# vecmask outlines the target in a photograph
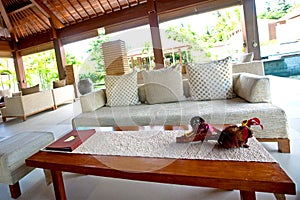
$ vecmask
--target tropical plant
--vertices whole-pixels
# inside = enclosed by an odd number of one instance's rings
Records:
[[[97,66],[95,66],[95,72],[91,72],[80,74],[79,73],[79,78],[80,80],[89,78],[94,83],[103,83],[104,81],[105,70],[104,61],[102,50],[102,44],[105,42],[109,41],[109,37],[107,36],[103,33],[99,33],[98,37],[90,43],[90,49],[86,52],[90,53],[91,57],[91,59],[89,60],[96,62]]]
[[[80,80],[89,78],[94,83],[102,83],[104,79],[104,74],[99,72],[88,72],[90,73],[80,74],[79,73],[79,78]]]
[[[25,71],[26,80],[29,86],[32,86],[36,84],[40,84],[41,88],[44,89],[49,89],[52,87],[52,83],[54,80],[58,80],[59,76],[58,77],[58,72],[57,65],[55,57],[55,52],[54,50],[50,50],[48,51],[41,52],[34,54],[32,54],[27,56],[23,56],[23,61],[25,68],[26,73]],[[76,57],[71,54],[67,52],[66,55],[66,62],[68,65],[73,64],[73,65],[77,64],[81,64],[80,63],[76,58]]]
[[[68,52],[66,52],[66,64],[69,65],[79,65],[82,63],[76,58],[77,57]]]
[[[275,0],[267,1],[266,2],[266,11],[262,13],[258,16],[258,18],[263,19],[279,19],[286,15],[292,7],[292,5],[287,2],[285,1],[287,0],[276,0],[276,2],[273,1]]]
[[[217,11],[212,15],[215,15],[217,19],[216,24],[213,25],[209,27],[206,27],[206,32],[205,34],[201,36],[201,41],[206,44],[209,48],[213,47],[216,43],[220,42],[224,42],[229,40],[231,32],[237,29],[240,23],[240,11],[237,7],[232,10],[225,10]]]
[[[96,71],[100,72],[101,73],[105,73],[104,60],[103,61],[102,47],[102,43],[109,41],[109,37],[104,34],[105,33],[100,33],[98,37],[94,40],[93,39],[90,45],[91,47],[87,52],[91,54],[91,61],[95,61],[97,64]]]
[[[190,25],[172,26],[168,28],[166,32],[168,37],[169,38],[179,42],[186,43],[191,46],[192,54],[189,50],[187,55],[192,57],[191,58],[187,57],[189,61],[193,61],[193,59],[197,59],[201,58],[205,59],[213,56],[210,50],[218,43],[224,43],[230,39],[230,33],[235,30],[239,28],[241,19],[240,18],[240,9],[236,7],[227,9],[219,10],[212,13],[216,18],[216,22],[211,24],[211,26],[207,26],[204,34],[200,35],[196,33],[196,32],[192,30]],[[193,53],[197,51],[200,53]],[[196,55],[197,57],[193,56]]]
[[[143,59],[144,61],[145,62],[143,67],[147,67],[145,68],[148,69],[151,67],[151,53],[150,55],[151,49],[152,47],[150,42],[148,41],[147,40],[144,44],[144,46],[142,50],[142,54],[148,56],[143,58],[145,59]]]
[[[175,41],[191,45],[191,48],[196,49],[197,49],[201,48],[200,39],[199,35],[194,31],[192,29],[190,25],[189,24],[187,25],[182,24],[179,26],[172,26],[168,27],[166,31],[167,37],[168,39],[172,39]]]
[[[58,79],[58,73],[55,60],[55,54],[54,50],[48,50],[50,51],[46,51],[26,56],[23,57],[23,61],[25,68],[25,73],[27,82],[29,86],[31,86],[35,84],[40,84],[41,88],[43,89],[47,89],[51,88],[51,84],[53,80]]]
[[[202,51],[203,47],[202,43],[201,45],[200,37],[196,32],[192,30],[191,26],[189,24],[187,25],[182,24],[179,26],[171,26],[167,28],[166,32],[167,38],[179,42],[183,44],[189,45],[188,52],[188,57],[184,56],[183,59],[183,60],[185,64],[188,60],[191,61],[192,61],[190,50],[201,51]],[[168,56],[166,56],[170,58],[171,62],[171,63],[175,63],[177,59],[178,61],[179,59],[179,54],[175,53],[175,61],[173,61],[173,57]]]
[[[10,70],[4,69],[5,70],[1,69],[0,70],[0,75],[11,75],[12,73]],[[0,64],[0,66],[1,66],[1,65]]]

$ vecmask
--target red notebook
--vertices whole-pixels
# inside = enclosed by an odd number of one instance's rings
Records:
[[[70,152],[77,148],[80,145],[97,131],[94,129],[90,129],[88,130],[73,130],[60,138],[46,147],[45,149],[47,150],[51,150],[66,151]]]

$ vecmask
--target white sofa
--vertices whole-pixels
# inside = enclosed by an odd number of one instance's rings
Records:
[[[43,91],[30,94],[21,96],[6,97],[4,98],[5,106],[4,108],[1,108],[2,118],[3,122],[6,122],[6,119],[10,117],[19,117],[23,119],[24,121],[28,118],[26,117],[48,109],[55,109],[51,90],[45,90],[47,91]]]
[[[74,85],[65,85],[67,86],[60,87],[53,89],[52,90],[52,94],[55,108],[56,108],[60,105],[68,103],[74,102],[75,98],[75,96]]]
[[[80,96],[80,100],[82,109],[82,113],[72,119],[72,124],[74,129],[82,127],[119,126],[129,126],[170,125],[185,125],[189,124],[190,120],[193,116],[202,116],[208,123],[217,124],[239,124],[243,120],[258,117],[264,126],[264,130],[255,129],[255,136],[261,141],[277,142],[279,152],[290,152],[290,147],[288,135],[287,119],[284,110],[272,104],[271,99],[269,77],[246,73],[238,73],[233,75],[233,87],[236,97],[231,99],[221,100],[199,101],[188,100],[170,103],[164,103],[148,105],[144,103],[132,106],[122,106],[110,107],[106,106],[107,101],[105,90],[100,90]],[[185,96],[188,96],[190,92],[187,80],[183,80],[183,87]],[[139,86],[139,98],[143,100],[145,94],[143,86]],[[257,65],[256,68],[263,67],[262,63]],[[232,71],[239,70],[238,66]],[[247,63],[242,66],[247,66]]]
[[[12,117],[19,117],[26,121],[28,116],[50,109],[55,110],[59,105],[72,102],[75,100],[74,85],[66,85],[66,86],[34,93],[30,94],[10,97],[4,97],[5,107],[1,108],[2,118],[3,122],[6,122],[6,119]]]

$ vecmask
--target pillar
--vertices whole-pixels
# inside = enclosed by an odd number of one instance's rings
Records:
[[[243,12],[242,18],[242,22],[243,36],[245,52],[253,52],[254,54],[254,60],[261,60],[260,51],[259,37],[258,33],[257,18],[255,0],[245,0],[243,1],[242,2],[242,8]]]
[[[18,50],[16,42],[13,41],[12,43],[13,49],[12,53],[13,57],[15,70],[16,74],[16,78],[18,82],[18,87],[20,91],[23,88],[27,88],[27,84],[26,79],[24,66],[22,57],[20,51]]]
[[[56,59],[58,71],[59,79],[61,80],[66,78],[65,68],[66,64],[66,60],[64,48],[60,38],[58,36],[53,24],[51,20],[50,21],[50,22],[52,26],[52,34],[54,47]]]
[[[154,54],[154,59],[155,65],[154,69],[164,68],[164,58],[162,49],[160,33],[159,28],[159,21],[154,0],[149,0],[151,1],[147,1],[148,11],[148,16],[151,34],[153,50]]]

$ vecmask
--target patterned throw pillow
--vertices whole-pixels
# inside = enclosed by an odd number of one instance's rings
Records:
[[[181,66],[177,66],[175,67],[165,68],[157,70],[147,71],[143,71],[143,77],[145,89],[147,103],[151,104],[171,102],[181,101],[185,99],[184,95],[183,94],[183,87],[181,70]]]
[[[233,88],[232,71],[232,67],[231,56],[221,60],[213,61],[208,63],[190,64],[187,67],[187,71],[189,78],[191,96],[193,100],[208,100],[233,98]]]
[[[105,78],[106,93],[107,99],[107,105],[110,106],[123,106],[134,105],[139,104],[138,90],[137,77],[137,72],[134,71],[134,72],[127,74],[119,76],[110,76],[106,75]]]

